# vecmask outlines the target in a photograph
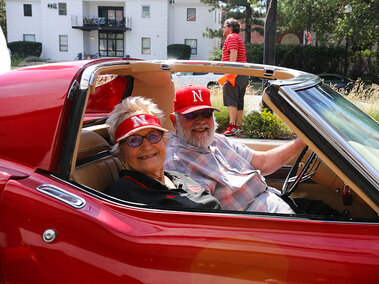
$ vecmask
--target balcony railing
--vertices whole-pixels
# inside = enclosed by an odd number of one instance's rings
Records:
[[[92,30],[106,30],[121,31],[132,30],[132,17],[123,17],[121,20],[109,19],[102,17],[94,17],[96,16],[84,17],[83,18],[73,15],[71,17],[71,22],[72,28],[76,29],[87,30],[87,31]]]

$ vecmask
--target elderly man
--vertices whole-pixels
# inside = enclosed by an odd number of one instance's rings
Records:
[[[291,160],[305,145],[300,138],[265,152],[253,150],[221,135],[215,133],[216,125],[213,111],[219,111],[211,105],[209,89],[203,87],[190,85],[178,89],[174,101],[174,113],[170,117],[175,129],[171,136],[166,150],[165,169],[174,170],[185,173],[195,180],[220,201],[222,208],[230,210],[242,210],[259,212],[282,213],[290,214],[294,213],[290,206],[279,197],[276,189],[268,187],[263,176],[272,173]]]

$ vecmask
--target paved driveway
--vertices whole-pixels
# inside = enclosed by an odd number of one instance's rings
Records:
[[[262,100],[262,96],[254,95],[245,95],[245,106],[244,111],[249,112],[254,111],[258,111],[260,110],[259,105],[261,104]]]

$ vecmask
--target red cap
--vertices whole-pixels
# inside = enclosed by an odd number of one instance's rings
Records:
[[[207,87],[189,85],[188,86],[184,86],[177,89],[175,98],[174,99],[174,111],[175,111],[181,114],[187,114],[198,110],[205,109],[213,109],[219,112],[219,110],[211,105],[210,92]]]
[[[116,130],[115,137],[117,143],[138,131],[142,129],[149,128],[153,128],[166,132],[168,132],[168,130],[162,127],[158,119],[154,115],[146,114],[140,114],[129,117],[121,123],[119,125]]]

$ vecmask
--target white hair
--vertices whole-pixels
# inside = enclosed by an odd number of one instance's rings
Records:
[[[143,97],[137,96],[133,97],[128,97],[122,101],[122,102],[115,106],[109,117],[106,121],[108,128],[109,135],[112,143],[115,143],[115,133],[117,128],[123,121],[132,116],[139,114],[150,114],[156,116],[161,123],[164,116],[163,111],[158,108],[157,104],[152,101],[152,99],[148,99]],[[112,152],[119,156],[120,150],[119,143],[117,143],[112,147]]]
[[[218,125],[214,115],[214,113],[212,117],[214,122],[214,124],[212,128],[211,125],[207,125],[209,128],[207,132],[208,135],[202,139],[198,139],[192,136],[191,129],[186,129],[182,124],[182,119],[186,119],[184,116],[179,114],[180,113],[175,112],[174,114],[176,119],[176,136],[183,141],[194,146],[206,148],[210,146],[214,139],[215,131],[217,129]]]

